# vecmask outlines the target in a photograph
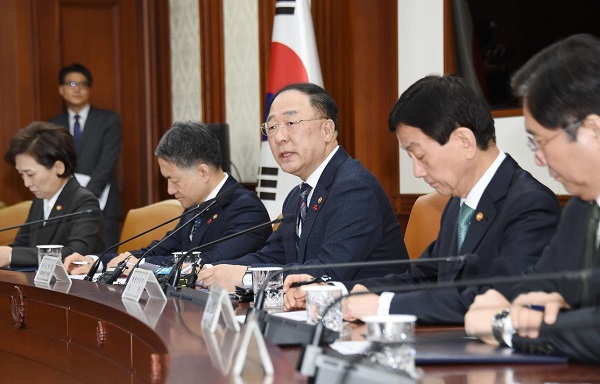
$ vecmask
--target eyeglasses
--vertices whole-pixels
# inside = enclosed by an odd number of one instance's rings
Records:
[[[550,138],[545,140],[541,142],[536,141],[532,134],[527,134],[527,144],[530,150],[534,153],[541,149],[557,137],[560,136],[562,130],[559,129],[558,133]],[[580,119],[569,125],[564,129],[565,133],[573,140],[576,140],[577,131],[583,123],[585,119]]]
[[[313,121],[328,120],[324,118],[316,118],[314,119],[307,119],[292,121],[286,121],[278,123],[266,122],[261,124],[260,129],[263,135],[269,136],[273,136],[277,131],[280,126],[285,126],[288,130],[292,129],[296,126],[304,122]]]
[[[63,84],[71,88],[79,87],[78,86],[83,89],[87,89],[88,87],[89,86],[87,81],[77,82],[73,81],[69,81],[71,82],[67,82]]]

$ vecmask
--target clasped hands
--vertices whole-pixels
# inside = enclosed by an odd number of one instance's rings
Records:
[[[351,296],[344,299],[342,304],[344,319],[348,321],[355,321],[360,319],[365,316],[377,314],[379,302],[379,296],[374,293]],[[284,304],[287,311],[299,309],[304,309],[306,305],[306,292],[300,287],[291,287],[294,283],[310,281],[315,277],[307,274],[294,274],[289,276],[285,279],[283,288],[284,294]],[[350,293],[363,292],[368,292],[368,289],[362,285],[355,285]],[[315,283],[318,284],[326,284],[324,283]]]
[[[504,309],[509,308],[512,326],[521,337],[538,338],[542,322],[550,325],[555,323],[560,310],[570,308],[564,298],[558,293],[532,292],[520,295],[511,303],[498,291],[491,289],[483,294],[476,297],[465,317],[465,330],[467,334],[476,336],[487,343],[497,345],[498,343],[492,335],[492,320],[496,314]]]

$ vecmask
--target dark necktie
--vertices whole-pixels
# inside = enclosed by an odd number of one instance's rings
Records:
[[[460,253],[462,246],[467,234],[471,220],[475,211],[470,207],[464,203],[460,207],[458,218],[457,227],[457,252]]]
[[[586,269],[590,269],[594,267],[595,263],[595,256],[597,248],[596,246],[597,240],[597,231],[600,220],[600,208],[596,202],[591,204],[588,216],[588,223],[584,267]],[[589,284],[587,279],[583,279],[582,303],[588,304],[589,300]]]
[[[311,191],[312,187],[306,183],[302,183],[301,188],[301,192],[299,197],[298,208],[298,213],[296,225],[296,230],[297,240],[296,245],[297,247],[300,237],[301,233],[301,229],[306,217],[307,207],[308,203],[307,198]]]
[[[204,215],[201,215],[195,219],[193,223],[192,229],[190,233],[190,240],[192,240],[195,233],[199,228],[202,222],[203,216]]]
[[[76,149],[78,149],[81,135],[81,127],[79,122],[80,116],[75,114],[74,118],[75,120],[73,128],[73,134],[74,142]]]

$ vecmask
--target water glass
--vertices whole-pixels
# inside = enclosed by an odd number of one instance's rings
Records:
[[[315,284],[301,287],[306,293],[307,324],[315,324],[322,319],[324,326],[336,332],[341,332],[343,326],[342,305],[340,300],[332,307],[328,311],[323,318],[323,313],[328,306],[335,300],[341,297],[343,291],[339,287],[328,285],[319,285]]]
[[[384,366],[397,370],[403,371],[414,377],[415,373],[415,350],[414,346],[415,336],[415,328],[416,316],[410,315],[387,315],[383,316],[368,316],[361,319],[366,323],[368,331],[367,336],[367,340],[371,342],[371,346],[369,354],[372,361]]]
[[[268,309],[283,309],[284,304],[283,297],[283,273],[278,273],[268,281],[265,281],[269,275],[276,271],[281,271],[283,267],[257,267],[248,269],[252,272],[252,277],[254,296],[255,306],[258,292],[263,285],[265,284],[263,308]]]
[[[61,261],[62,259],[62,251],[63,245],[39,245],[37,246],[38,252],[38,265],[40,265],[42,261],[43,258],[47,256],[58,257]]]

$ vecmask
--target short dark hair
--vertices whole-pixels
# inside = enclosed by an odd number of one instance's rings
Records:
[[[207,126],[199,122],[186,121],[188,122],[175,122],[171,128],[164,134],[157,146],[155,152],[155,156],[164,160],[171,162],[181,169],[190,169],[199,164],[207,164],[215,168],[222,168],[222,160],[218,138]]]
[[[442,145],[447,143],[451,134],[456,128],[465,127],[471,130],[475,136],[478,147],[483,150],[487,149],[490,142],[496,142],[494,121],[490,109],[485,100],[481,97],[459,77],[454,75],[438,76],[430,75],[419,80],[409,87],[400,97],[393,107],[388,119],[389,130],[394,133],[401,124],[418,128],[426,135]]]
[[[549,46],[536,54],[512,76],[511,86],[515,94],[526,102],[528,109],[537,122],[547,129],[564,129],[592,114],[600,114],[600,40],[591,35],[585,34],[578,34],[564,39]],[[569,132],[572,139],[575,132]]]
[[[85,77],[89,87],[91,87],[93,82],[93,78],[91,73],[86,67],[82,65],[77,63],[73,63],[73,64],[63,67],[60,71],[58,76],[59,84],[64,84],[66,78],[69,73],[75,72],[80,73]]]
[[[275,96],[274,99],[282,93],[291,90],[295,90],[308,95],[311,106],[317,110],[321,115],[324,118],[333,120],[336,131],[338,128],[338,108],[332,96],[323,88],[313,83],[295,83],[286,86],[280,89]]]
[[[77,163],[77,157],[72,136],[66,128],[46,122],[36,121],[21,129],[12,137],[9,144],[9,148],[4,157],[6,162],[13,166],[17,165],[15,159],[17,155],[23,154],[27,154],[34,158],[36,162],[48,169],[52,168],[56,161],[60,161],[64,163],[65,167],[65,172],[59,177],[68,179],[75,171]]]

